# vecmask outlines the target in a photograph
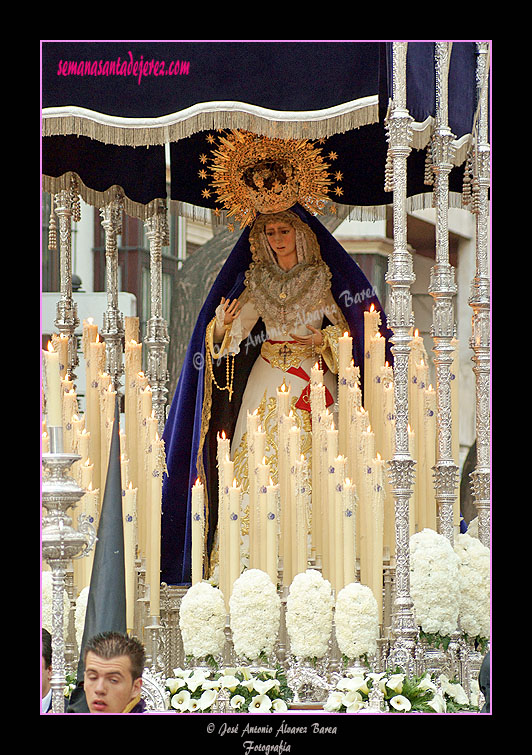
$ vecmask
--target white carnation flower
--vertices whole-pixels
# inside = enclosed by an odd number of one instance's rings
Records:
[[[258,658],[262,653],[271,654],[278,636],[280,621],[280,600],[275,587],[268,574],[258,569],[251,569],[246,571],[235,581],[230,601],[230,617],[234,648],[237,656],[243,656],[251,660]]]
[[[295,576],[292,582],[286,604],[286,626],[290,639],[290,652],[297,657],[316,658],[321,658],[327,654],[330,635],[332,631],[333,611],[333,598],[330,584],[318,571],[310,569]]]
[[[461,534],[456,538],[454,549],[459,561],[459,605],[460,627],[463,632],[472,638],[479,637],[488,639],[490,635],[490,550],[477,539],[467,534]]]
[[[447,538],[429,529],[425,529],[410,538],[410,591],[417,623],[425,633],[450,636],[457,628],[459,604],[459,559]]]
[[[199,582],[187,590],[181,601],[179,625],[181,631],[185,655],[199,658],[211,655],[218,655],[223,651],[225,640],[225,622],[226,618],[225,603],[222,593],[207,582]]]
[[[335,611],[335,629],[338,646],[342,654],[351,659],[357,658],[365,655],[374,655],[377,650],[377,642],[379,635],[379,614],[377,602],[370,588],[359,583],[349,583],[338,593]]]

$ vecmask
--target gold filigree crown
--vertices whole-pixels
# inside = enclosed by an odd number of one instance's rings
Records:
[[[209,167],[211,175],[210,182],[217,196],[216,200],[226,212],[228,218],[233,218],[240,223],[241,229],[252,222],[258,213],[272,213],[286,210],[298,202],[313,213],[322,215],[332,181],[328,172],[330,165],[326,163],[319,147],[307,140],[272,138],[241,130],[233,130],[218,136],[218,143],[213,150]],[[208,179],[207,170],[201,169],[200,177]],[[203,155],[199,158],[204,165],[208,162],[207,156]],[[213,145],[216,139],[210,134],[209,140]],[[204,190],[204,197],[210,196],[210,190]]]

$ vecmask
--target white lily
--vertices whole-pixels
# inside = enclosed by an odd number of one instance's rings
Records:
[[[431,707],[437,713],[446,713],[446,703],[442,695],[438,694],[435,694],[431,701],[426,704]]]
[[[187,678],[193,674],[193,670],[188,669],[188,670],[183,669],[179,667],[173,670],[173,672],[175,677],[182,678]]]
[[[344,695],[340,692],[332,692],[329,696],[323,707],[329,712],[338,711],[342,705]]]
[[[272,705],[272,701],[267,695],[261,694],[253,697],[251,701],[248,706],[248,712],[261,712],[270,711]]]
[[[431,681],[429,673],[427,674],[419,681],[418,688],[423,691],[430,690],[437,692],[437,688],[435,684]]]
[[[284,712],[288,710],[288,707],[283,699],[279,698],[278,698],[272,701],[272,708],[277,712]]]
[[[184,689],[172,696],[170,703],[171,707],[182,712],[188,711],[190,708],[190,692]]]
[[[222,688],[228,689],[232,691],[240,684],[240,680],[236,676],[227,674],[223,676],[218,680]]]
[[[402,691],[403,682],[406,674],[394,674],[385,682],[386,686],[391,690],[398,693]]]
[[[183,684],[182,680],[175,678],[170,678],[166,680],[166,686],[169,691],[173,696],[177,691]]]
[[[367,685],[366,680],[360,676],[355,677],[341,679],[336,686],[337,689],[345,691],[356,691],[360,690],[366,693],[369,691]]]
[[[205,690],[202,694],[198,702],[198,705],[201,710],[204,711],[210,708],[213,704],[216,699],[217,695],[215,690],[209,689],[211,690]]]
[[[269,679],[271,680],[262,681],[258,679],[253,679],[253,686],[254,690],[261,694],[266,694],[273,687],[280,686],[279,680]]]
[[[206,679],[204,672],[199,670],[195,670],[193,674],[185,680],[190,691],[193,692],[200,686],[203,684]]]
[[[353,690],[348,692],[344,695],[342,699],[342,703],[346,708],[346,712],[356,712],[363,704],[363,699],[358,691]]]
[[[240,695],[234,695],[230,700],[230,704],[233,709],[239,709],[245,701],[244,697]]]
[[[395,709],[399,711],[403,711],[406,712],[411,710],[411,704],[409,700],[404,696],[399,694],[392,697],[389,701],[390,705]]]

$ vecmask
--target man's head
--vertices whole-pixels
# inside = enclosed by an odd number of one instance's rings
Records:
[[[51,636],[49,631],[44,628],[42,630],[42,696],[43,698],[49,693],[52,671],[52,649]]]
[[[91,713],[122,713],[128,704],[141,694],[142,677],[145,661],[145,653],[142,644],[135,638],[116,632],[105,632],[90,639],[86,646],[84,660],[85,665],[84,688],[88,706]]]

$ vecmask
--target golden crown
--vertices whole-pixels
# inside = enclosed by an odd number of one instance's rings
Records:
[[[330,165],[326,163],[319,147],[307,140],[272,138],[241,130],[232,130],[218,136],[218,144],[215,144],[215,138],[211,133],[207,139],[214,145],[209,168],[211,174],[210,182],[217,196],[216,200],[227,213],[228,218],[236,219],[242,228],[251,223],[258,213],[271,213],[286,210],[297,202],[315,214],[322,214],[332,182],[328,172]],[[204,167],[199,174],[201,178],[210,179]],[[207,155],[202,155],[200,159],[204,166],[208,163]],[[204,197],[210,196],[210,189],[203,192]]]

